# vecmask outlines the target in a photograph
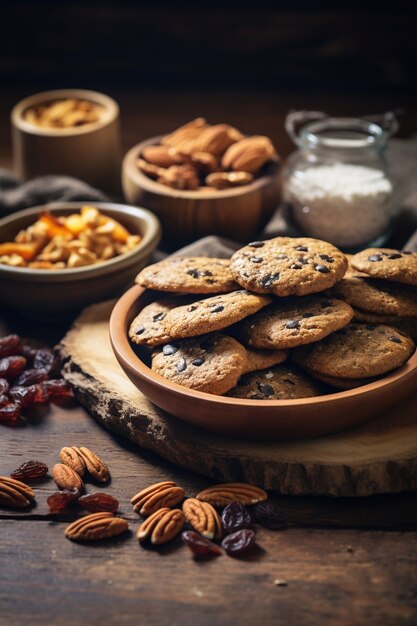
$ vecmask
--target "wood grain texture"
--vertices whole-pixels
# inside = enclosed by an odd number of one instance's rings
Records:
[[[345,432],[317,439],[288,442],[257,443],[218,436],[193,427],[167,415],[152,404],[131,384],[118,365],[112,352],[108,336],[108,320],[113,301],[89,307],[80,317],[62,342],[62,353],[66,359],[65,376],[75,387],[77,398],[91,413],[109,429],[127,436],[141,447],[152,450],[177,465],[206,475],[218,481],[248,481],[284,494],[311,495],[363,496],[377,493],[398,492],[417,488],[417,422],[413,406],[416,398],[409,398],[405,404],[372,422]]]

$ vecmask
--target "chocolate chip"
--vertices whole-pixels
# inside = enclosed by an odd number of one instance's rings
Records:
[[[178,348],[170,344],[167,344],[163,346],[162,351],[165,356],[168,356],[173,354],[177,352]]]
[[[308,264],[308,260],[306,258],[302,257],[298,257],[297,260],[297,261],[303,265],[307,265]]]
[[[404,250],[401,250],[401,253],[404,255],[409,255],[414,254],[410,251]]]
[[[153,316],[153,318],[152,318],[154,322],[161,321],[166,317],[166,313],[162,312],[159,313]]]
[[[330,263],[332,263],[334,262],[334,258],[326,254],[320,254],[319,256],[321,259]]]
[[[264,396],[268,397],[274,395],[274,389],[269,385],[268,384],[258,383],[258,385],[257,385],[260,391],[263,395]]]
[[[260,281],[261,286],[265,287],[263,288],[267,288],[269,287],[275,282],[279,279],[280,275],[279,273],[275,273],[273,274],[267,274],[262,277]]]
[[[186,362],[184,358],[180,358],[176,365],[178,371],[181,372],[185,371],[185,370],[187,366]]]
[[[292,269],[302,269],[302,265],[298,264],[293,264],[289,267]]]
[[[201,366],[205,361],[206,360],[202,357],[199,357],[190,362],[192,363],[191,364],[197,367]]]
[[[299,245],[299,246],[296,247],[295,250],[300,251],[306,251],[304,252],[308,251],[308,247]]]
[[[399,338],[395,336],[392,336],[388,338],[390,341],[395,343],[400,344],[402,343],[401,339],[399,339]]]
[[[264,262],[262,257],[254,256],[253,256],[248,259],[253,263],[257,263],[256,264]]]
[[[255,241],[248,244],[248,246],[255,248],[260,248],[264,246],[265,244],[264,242],[260,241]]]
[[[373,254],[368,257],[368,261],[373,262],[383,261],[382,260],[382,255],[380,254]]]
[[[318,264],[316,265],[315,266],[315,270],[321,273],[330,273],[330,269],[324,265]]]
[[[388,254],[388,259],[395,259],[402,258],[402,255],[398,253],[391,253],[393,254]]]
[[[290,329],[299,329],[300,327],[300,322],[296,320],[290,320],[285,324],[285,328]]]
[[[303,318],[309,318],[314,317],[314,314],[306,312],[306,313],[303,314]]]
[[[248,399],[260,400],[264,400],[265,398],[266,397],[260,394],[255,393],[248,396],[247,395]]]
[[[213,307],[210,312],[213,313],[215,313],[220,312],[224,310],[224,306],[222,305],[217,305]]]
[[[371,331],[375,330],[376,326],[371,324],[367,324],[366,326],[366,330],[367,329]]]
[[[141,335],[145,330],[145,326],[141,325],[143,326],[140,326],[136,329],[135,334],[137,335]]]
[[[285,254],[280,254],[275,257],[279,260],[283,260],[288,259],[288,256]]]
[[[191,269],[187,271],[187,274],[191,276],[196,279],[201,278],[207,276],[212,276],[212,273],[208,270],[203,270]]]
[[[198,308],[197,305],[190,305],[187,309],[188,312],[192,312],[196,310]]]

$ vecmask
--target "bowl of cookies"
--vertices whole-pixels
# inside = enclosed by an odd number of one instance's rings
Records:
[[[312,437],[348,428],[378,415],[403,398],[417,387],[417,358],[414,341],[417,337],[417,253],[389,250],[365,250],[350,258],[328,242],[307,238],[279,237],[264,241],[254,241],[235,252],[229,260],[200,257],[172,257],[143,269],[136,278],[136,284],[119,299],[110,318],[110,336],[115,355],[126,374],[142,393],[163,410],[190,423],[225,435],[254,438],[289,438]]]
[[[90,205],[80,202],[66,202],[43,205],[17,212],[0,220],[0,303],[34,316],[50,317],[66,314],[70,315],[84,306],[119,294],[131,284],[139,268],[145,265],[160,239],[160,226],[156,217],[147,210],[113,203],[97,203]]]
[[[268,221],[280,202],[279,158],[271,140],[264,136],[245,136],[237,129],[227,124],[210,124],[203,118],[197,118],[165,136],[151,138],[133,147],[124,157],[122,169],[122,181],[125,197],[128,202],[149,208],[160,218],[164,229],[166,248],[172,248],[204,236],[214,234],[244,242],[253,237]]]
[[[106,95],[95,91],[76,89],[61,89],[36,94],[28,97],[16,104],[11,113],[13,151],[15,171],[25,180],[44,175],[57,174],[73,176],[85,181],[94,186],[112,193],[120,192],[120,150],[119,107],[113,99]]]

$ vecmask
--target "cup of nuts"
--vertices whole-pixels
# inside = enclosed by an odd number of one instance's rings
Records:
[[[120,152],[119,107],[113,99],[103,94],[88,90],[66,89],[39,93],[20,101],[13,109],[11,115],[14,167],[18,174],[25,180],[41,175],[60,174],[76,177],[110,193],[120,192]]]
[[[125,156],[122,169],[122,181],[125,198],[132,203],[147,207],[157,214],[163,224],[165,236],[165,246],[169,248],[208,235],[219,235],[243,241],[253,238],[269,220],[280,201],[279,158],[271,140],[263,135],[245,136],[237,129],[227,124],[210,124],[203,118],[196,118],[167,135],[150,139],[133,147]]]
[[[16,308],[25,315],[55,318],[64,314],[72,314],[87,305],[117,295],[131,283],[139,268],[145,265],[160,239],[160,226],[157,218],[147,210],[114,203],[97,203],[90,205],[81,202],[51,203],[50,204],[20,211],[0,220],[0,305]]]

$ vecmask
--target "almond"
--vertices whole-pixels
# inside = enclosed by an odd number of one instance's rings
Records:
[[[208,174],[215,171],[219,169],[219,164],[215,156],[208,152],[196,152],[190,156],[191,162],[194,166],[198,168],[199,172],[203,174]]]
[[[165,169],[153,164],[149,163],[143,159],[139,159],[135,162],[138,169],[151,178],[156,179],[162,175]]]
[[[226,189],[244,185],[251,183],[253,180],[253,175],[249,173],[245,172],[216,172],[210,174],[206,177],[205,181],[207,186],[213,187],[217,189]]]
[[[68,539],[82,541],[91,541],[103,539],[119,535],[128,529],[128,522],[122,518],[115,517],[113,513],[107,512],[100,512],[88,515],[75,521],[66,528],[65,535]]]
[[[26,484],[18,480],[3,476],[0,476],[0,505],[15,508],[25,508],[31,506],[33,500],[35,496],[34,491]]]
[[[158,179],[158,182],[172,188],[183,190],[196,190],[199,186],[199,179],[196,170],[191,165],[185,164],[183,165],[174,165],[164,170],[162,174]]]
[[[174,132],[164,137],[162,141],[162,144],[176,149],[177,152],[185,154],[189,154],[195,150],[195,141],[208,126],[206,120],[203,118],[197,118],[174,131]]]
[[[144,149],[142,153],[143,158],[149,163],[155,165],[159,167],[166,168],[170,167],[171,165],[182,164],[184,163],[184,157],[182,157],[172,148],[162,145],[156,145],[154,146],[150,146]]]
[[[62,464],[66,465],[75,471],[80,477],[84,477],[85,464],[82,458],[73,448],[69,447],[63,447],[60,452],[60,459]]]
[[[250,505],[264,501],[268,498],[268,494],[260,488],[255,486],[243,483],[230,483],[226,484],[221,484],[210,487],[204,490],[197,495],[196,498],[201,501],[210,503],[214,506],[225,506],[232,502],[238,502],[244,505]]]
[[[202,132],[195,142],[195,151],[208,152],[214,155],[221,155],[234,142],[229,133],[229,126],[225,124],[218,124],[209,127]]]
[[[159,545],[166,543],[171,540],[180,533],[185,523],[185,518],[183,512],[178,509],[163,508],[152,514],[139,528],[137,532],[137,537],[140,543],[150,538],[152,544]]]
[[[131,500],[134,510],[143,516],[148,516],[161,508],[174,506],[180,503],[185,497],[185,493],[183,489],[177,486],[175,482],[171,481],[164,481],[150,486],[136,494]]]
[[[264,136],[251,136],[235,143],[229,147],[223,156],[222,161],[222,166],[226,169],[231,169],[237,171],[242,171],[254,174],[269,160],[276,158],[276,153],[273,145],[269,138]]]
[[[79,447],[72,446],[73,450],[75,450],[81,458],[84,463],[87,470],[92,477],[96,480],[100,482],[107,482],[110,478],[110,473],[107,466],[102,459],[88,448],[86,447]]]
[[[51,473],[54,480],[58,487],[63,490],[70,490],[77,489],[80,493],[83,489],[83,482],[79,475],[72,468],[67,465],[61,463],[57,463],[52,469]]]
[[[203,502],[195,498],[190,498],[185,500],[182,507],[186,521],[191,525],[193,529],[208,539],[220,539],[222,535],[222,527],[220,518],[217,512],[209,502]]]

